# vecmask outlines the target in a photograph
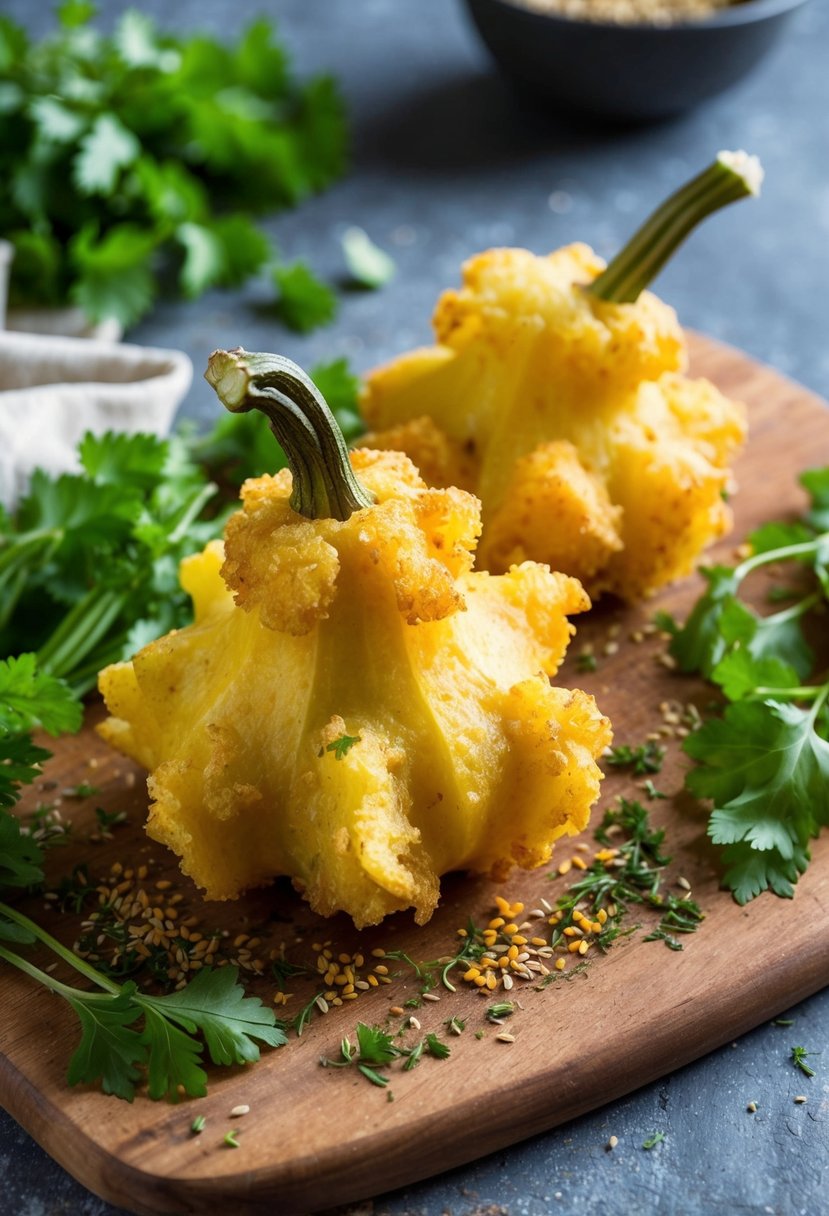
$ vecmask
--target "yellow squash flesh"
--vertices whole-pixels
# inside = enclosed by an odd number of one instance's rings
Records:
[[[417,922],[427,921],[438,902],[440,874],[464,868],[501,877],[515,864],[532,868],[548,861],[556,837],[584,829],[602,777],[595,760],[610,741],[609,725],[585,693],[550,687],[573,630],[566,617],[590,606],[579,582],[529,562],[500,577],[471,572],[480,505],[460,489],[427,490],[410,462],[398,453],[354,452],[353,467],[378,501],[345,521],[304,519],[289,508],[290,473],[248,481],[243,490],[244,509],[231,518],[225,539],[182,563],[182,583],[194,600],[195,623],[146,646],[132,661],[110,666],[99,679],[111,717],[100,726],[102,737],[150,770],[149,834],[180,854],[182,867],[211,898],[227,899],[286,874],[319,914],[346,911],[359,926],[377,923],[389,912],[414,907]]]

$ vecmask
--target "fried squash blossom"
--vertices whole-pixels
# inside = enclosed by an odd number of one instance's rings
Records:
[[[148,834],[180,855],[181,866],[212,899],[229,899],[284,874],[322,916],[344,910],[360,928],[394,911],[413,907],[418,924],[427,921],[438,903],[440,875],[461,868],[502,878],[514,865],[530,868],[545,864],[558,837],[584,829],[602,777],[595,760],[611,740],[609,725],[588,694],[550,685],[574,630],[567,617],[590,607],[578,581],[528,561],[499,577],[471,571],[480,524],[479,503],[457,488],[428,489],[408,458],[396,452],[354,451],[348,473],[353,501],[320,507],[319,467],[329,482],[342,471],[328,452],[309,474],[312,459],[297,460],[297,440],[273,425],[294,469],[246,482],[242,509],[229,520],[224,545],[216,542],[182,564],[181,583],[193,598],[195,622],[101,672],[100,687],[111,715],[99,728],[105,740],[150,770]],[[322,401],[308,379],[287,360],[238,352],[217,352],[210,364],[218,393],[230,408],[264,408],[257,397]]]
[[[573,244],[543,258],[521,249],[491,249],[464,264],[462,289],[443,293],[433,319],[437,344],[402,355],[368,376],[363,401],[368,446],[406,451],[431,486],[456,485],[472,490],[483,503],[483,530],[478,565],[498,573],[531,558],[579,578],[593,597],[608,591],[633,601],[690,572],[703,548],[730,528],[731,515],[724,498],[731,479],[730,465],[746,434],[744,409],[706,380],[688,378],[686,342],[673,310],[643,288],[682,238],[705,214],[758,188],[762,170],[745,153],[722,153],[714,165],[664,204],[608,268],[585,244]]]

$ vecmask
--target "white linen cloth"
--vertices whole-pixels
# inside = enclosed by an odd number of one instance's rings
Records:
[[[9,508],[25,490],[31,472],[39,466],[53,473],[76,470],[75,446],[86,431],[99,434],[107,430],[151,432],[163,436],[169,431],[176,409],[192,383],[192,362],[183,352],[92,340],[0,331],[0,503]]]

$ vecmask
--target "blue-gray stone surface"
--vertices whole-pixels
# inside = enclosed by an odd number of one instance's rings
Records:
[[[611,254],[657,201],[721,149],[745,147],[761,156],[768,174],[762,197],[709,220],[661,276],[657,290],[676,307],[684,323],[739,347],[826,396],[829,391],[826,286],[829,268],[829,11],[814,0],[798,13],[779,49],[748,79],[695,113],[654,127],[595,127],[517,108],[456,4],[446,0],[285,0],[267,7],[252,0],[144,0],[140,7],[168,27],[235,31],[263,9],[276,16],[301,72],[327,67],[339,76],[348,99],[353,133],[352,172],[330,192],[267,225],[287,258],[306,257],[323,276],[336,281],[344,273],[338,235],[355,222],[395,255],[399,274],[382,292],[346,294],[334,325],[302,339],[284,330],[259,306],[268,296],[263,283],[231,295],[214,292],[195,303],[164,302],[129,336],[138,342],[186,349],[199,373],[216,345],[279,350],[305,364],[344,354],[361,370],[429,338],[429,317],[439,289],[457,282],[460,260],[489,245],[521,244],[540,253],[574,239],[586,240],[604,255]],[[794,1027],[764,1026],[717,1053],[568,1126],[422,1184],[359,1206],[361,1216],[535,1216],[555,1212],[594,1216],[710,1216],[818,1216],[829,1209],[829,989],[787,1013]],[[83,1190],[0,1111],[0,1216],[116,1216],[116,1210]],[[30,0],[4,0],[3,11],[40,33],[48,26],[50,5]],[[796,1073],[788,1058],[792,1042],[826,1053],[813,1080]],[[213,394],[197,377],[183,411],[203,420],[215,409]],[[105,21],[113,21],[127,4],[108,0]],[[665,1141],[647,1152],[642,1142],[659,1130]],[[604,1148],[611,1134],[620,1142],[611,1153]]]

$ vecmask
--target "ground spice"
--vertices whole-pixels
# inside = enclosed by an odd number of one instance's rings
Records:
[[[723,8],[730,7],[742,0],[514,0],[522,6],[537,12],[561,16],[574,20],[610,24],[648,24],[661,26],[698,20],[704,20]]]

